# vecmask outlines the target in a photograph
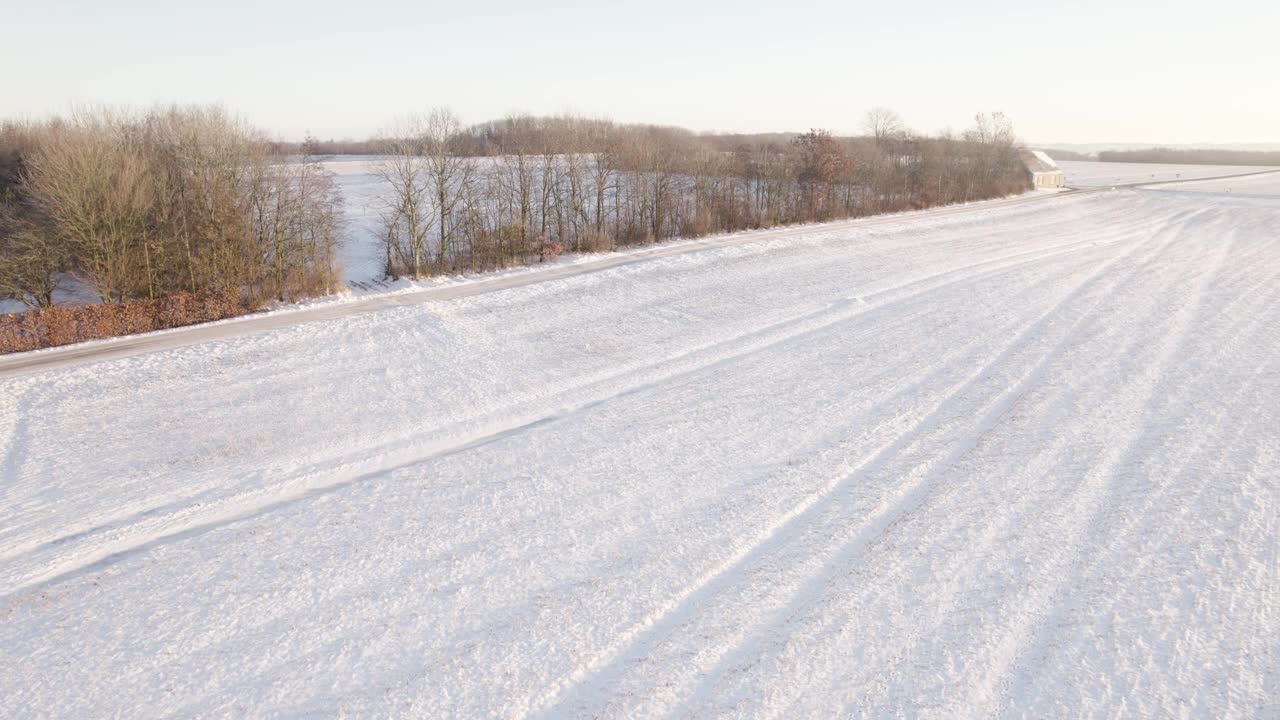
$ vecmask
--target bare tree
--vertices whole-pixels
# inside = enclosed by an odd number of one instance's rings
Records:
[[[384,155],[375,166],[375,172],[388,187],[381,213],[384,228],[386,275],[396,277],[400,268],[416,279],[421,277],[427,265],[429,234],[437,218],[429,197],[430,187],[426,171],[425,147],[423,139],[424,123],[421,118],[411,118],[383,139],[381,146]]]
[[[28,214],[23,212],[11,198],[2,198],[0,202],[0,298],[17,300],[30,307],[47,307],[53,305],[53,294],[59,285],[61,273],[67,269],[71,255],[66,246],[58,236],[30,220]]]
[[[78,266],[103,302],[119,303],[145,284],[144,258],[149,227],[147,215],[155,199],[145,159],[118,130],[125,119],[107,113],[78,115],[73,126],[50,142],[42,143],[27,165],[34,198],[48,218],[61,244],[74,248]]]
[[[505,136],[499,146],[501,152],[499,181],[503,187],[509,218],[505,223],[504,230],[516,244],[515,253],[524,254],[529,249],[528,234],[532,221],[535,180],[534,136],[536,131],[534,118],[525,115],[512,115],[504,119]]]
[[[430,203],[440,223],[439,242],[432,258],[436,272],[545,258],[560,248],[597,249],[656,241],[671,237],[907,209],[1016,191],[1021,173],[1009,165],[1009,133],[991,119],[963,140],[910,135],[896,114],[879,108],[869,115],[868,136],[838,138],[817,130],[804,135],[700,136],[678,128],[616,124],[567,116],[545,117],[514,116],[464,129],[449,112],[439,110],[427,123],[422,142]],[[465,153],[500,155],[482,171]]]
[[[330,174],[315,157],[299,163],[276,163],[260,165],[251,185],[249,203],[254,209],[255,256],[263,259],[263,270],[255,274],[250,282],[255,295],[286,301],[310,295],[331,293],[336,285],[338,269],[335,255],[339,242],[338,235],[341,222],[341,197]]]
[[[905,133],[906,129],[901,117],[893,110],[883,107],[876,107],[869,110],[865,116],[863,126],[865,130],[878,144],[882,144]]]
[[[589,163],[589,172],[594,198],[593,220],[594,224],[593,246],[599,247],[604,241],[608,209],[606,204],[608,196],[613,195],[613,205],[617,205],[617,180],[618,146],[617,134],[612,123],[601,121],[593,124],[587,142],[591,148]]]
[[[427,116],[422,137],[428,179],[431,185],[439,229],[439,240],[436,260],[438,272],[442,274],[448,270],[448,251],[455,211],[470,188],[475,169],[473,158],[457,155],[451,147],[451,143],[462,131],[461,121],[449,108],[434,108]]]
[[[68,254],[67,268],[87,280],[103,302],[118,303],[137,297],[157,298],[177,291],[240,291],[257,300],[273,295],[289,298],[332,290],[336,282],[335,253],[339,195],[327,172],[315,163],[286,162],[274,154],[264,135],[216,107],[171,108],[130,115],[101,109],[79,112],[66,123],[53,125],[25,159],[20,191],[29,199],[28,226],[33,213],[39,215],[42,238]]]

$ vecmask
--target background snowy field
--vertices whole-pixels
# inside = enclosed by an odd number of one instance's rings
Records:
[[[1067,186],[1080,188],[1119,185],[1130,185],[1145,182],[1155,182],[1184,179],[1206,178],[1241,174],[1280,169],[1267,167],[1157,164],[1074,161],[1056,161],[1064,173]]]
[[[346,283],[371,281],[381,279],[385,272],[385,252],[379,227],[381,209],[388,187],[375,173],[376,158],[359,156],[337,158],[324,162],[324,167],[334,174],[336,182],[343,195],[343,215],[345,224],[340,255],[342,266],[342,279]]]
[[[1195,184],[1047,198],[710,248],[515,288],[276,328],[189,346],[0,380],[0,716],[240,715],[478,717],[1182,716],[1273,717],[1280,707],[1280,344],[1280,198],[1272,181],[1254,180],[1248,194]]]
[[[1264,174],[1188,183],[1177,183],[1161,186],[1157,189],[1180,192],[1213,193],[1243,196],[1280,196],[1280,171]]]

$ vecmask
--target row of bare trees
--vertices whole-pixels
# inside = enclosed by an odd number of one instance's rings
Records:
[[[71,117],[42,123],[0,125],[0,295],[38,308],[52,304],[57,283],[70,272],[82,279],[103,303],[120,303],[132,298],[156,298],[179,292],[240,291],[251,305],[269,298],[289,299],[330,292],[337,286],[336,257],[342,203],[330,175],[316,162],[288,162],[273,153],[264,136],[218,108],[163,108],[137,114],[103,110],[78,112]]]
[[[839,138],[823,131],[752,136],[700,135],[679,128],[619,124],[593,118],[514,116],[466,128],[451,111],[440,109],[410,119],[378,141],[377,169],[386,189],[381,205],[386,274],[417,277],[461,271],[476,272],[545,260],[565,251],[598,251],[673,238],[865,215],[1006,195],[1028,187],[1009,122],[1000,115],[978,117],[973,128],[956,137],[911,134],[892,111],[874,110],[866,118],[864,136]],[[336,287],[341,201],[330,172],[217,108],[181,107],[130,113],[96,110],[45,123],[0,125],[0,295],[38,308],[52,304],[59,280],[74,274],[106,304],[185,293],[239,291],[251,305],[330,292]]]
[[[387,275],[414,277],[460,271],[481,271],[544,260],[562,251],[598,251],[680,237],[873,214],[1002,196],[1027,189],[1028,177],[1018,157],[1011,125],[1002,115],[979,115],[973,128],[957,137],[910,134],[892,111],[876,110],[867,115],[865,136],[840,138],[818,129],[798,136],[702,136],[677,128],[615,124],[608,121],[570,116],[536,117],[519,115],[467,128],[446,108],[406,120],[382,141],[378,172],[387,187],[382,208]]]

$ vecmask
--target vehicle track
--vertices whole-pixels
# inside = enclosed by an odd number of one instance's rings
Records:
[[[1061,578],[1057,586],[1030,603],[1008,629],[1000,657],[1004,661],[991,669],[975,700],[986,704],[1003,698],[1000,709],[981,705],[994,716],[1006,716],[1012,711],[1007,700],[1021,696],[1015,688],[1027,666],[1047,652],[1049,632],[1064,616],[1075,600],[1074,589],[1080,586],[1086,573],[1106,547],[1085,548],[1098,541],[1106,516],[1105,500],[1114,493],[1123,469],[1139,461],[1147,452],[1151,436],[1147,429],[1156,405],[1182,400],[1177,387],[1168,387],[1168,371],[1178,354],[1184,350],[1205,308],[1203,300],[1206,288],[1218,279],[1230,254],[1233,238],[1221,244],[1209,269],[1202,273],[1192,298],[1177,314],[1177,331],[1164,337],[1155,361],[1139,380],[1136,391],[1145,394],[1143,424],[1131,428],[1123,443],[1116,445],[1103,464],[1094,468],[1067,507],[1065,516],[1076,520],[1049,560],[1058,560],[1063,567],[1055,574]],[[1144,502],[1153,504],[1155,497],[1148,497]]]
[[[827,595],[827,590],[839,575],[857,566],[856,558],[874,546],[914,513],[927,505],[949,469],[980,444],[983,437],[1005,419],[1030,391],[1042,383],[1048,368],[1071,343],[1083,324],[1105,305],[1116,288],[1135,281],[1143,273],[1145,264],[1158,256],[1178,238],[1174,232],[1165,232],[1167,237],[1152,248],[1126,273],[1109,284],[1105,292],[1076,312],[1055,343],[1018,378],[1015,384],[1000,391],[979,410],[980,415],[968,430],[938,457],[926,457],[916,460],[914,478],[899,477],[893,499],[886,504],[883,500],[871,517],[852,526],[857,531],[841,533],[832,539],[832,549],[820,568],[796,589],[788,591],[790,600],[770,618],[749,633],[744,633],[744,644],[722,654],[722,662],[705,675],[686,703],[676,714],[690,714],[712,700],[712,692],[735,664],[745,658],[757,657],[766,643],[782,644],[787,625],[795,618],[807,613],[811,605]],[[1037,330],[1046,326],[1122,262],[1133,257],[1132,251],[1101,268],[1030,326],[996,358],[990,361],[961,388],[949,394],[943,404],[954,402],[980,387],[982,378],[1006,361],[1015,357],[1024,346],[1035,341]],[[888,463],[896,452],[882,456],[878,464]],[[937,412],[930,417],[941,421],[948,413]],[[905,449],[913,439],[908,439],[897,447]],[[929,422],[916,429],[929,430]],[[873,467],[858,471],[869,475]]]
[[[1105,262],[1049,310],[1026,326],[1006,349],[947,390],[941,403],[905,431],[858,462],[849,474],[836,477],[808,496],[737,549],[730,557],[697,578],[661,607],[624,632],[603,652],[554,685],[547,694],[535,701],[531,714],[535,717],[552,717],[564,712],[573,712],[583,699],[597,696],[624,667],[645,655],[653,644],[672,631],[696,612],[702,598],[714,594],[719,584],[732,581],[740,569],[805,529],[809,517],[843,487],[878,467],[951,411],[953,402],[981,382],[992,367],[1014,354],[1015,349],[1032,338],[1036,330],[1053,317],[1063,307],[1082,294],[1111,268],[1141,248],[1143,244],[1136,244],[1128,251]],[[926,494],[937,473],[932,474],[901,489],[900,496],[861,525],[865,529],[858,537],[866,539],[889,527],[896,516],[908,512],[911,504]],[[1020,384],[1015,392],[1004,394],[979,422],[979,429],[999,421],[1025,389]],[[1047,356],[1023,379],[1028,388],[1036,380],[1035,369],[1043,369]],[[968,445],[953,450],[941,467],[945,468],[966,450]]]

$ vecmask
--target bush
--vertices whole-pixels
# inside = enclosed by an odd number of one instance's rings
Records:
[[[336,256],[342,199],[330,173],[316,162],[276,155],[264,134],[217,107],[174,107],[137,113],[106,110],[80,111],[68,119],[28,125],[0,125],[0,298],[13,298],[32,306],[50,304],[57,275],[72,270],[105,303],[241,287],[260,300],[291,300],[332,292],[338,285]]]
[[[100,304],[80,306],[59,306],[0,316],[0,354],[19,352],[189,325],[242,315],[249,311],[238,290],[195,293],[179,293],[154,299],[139,299],[116,304]]]

